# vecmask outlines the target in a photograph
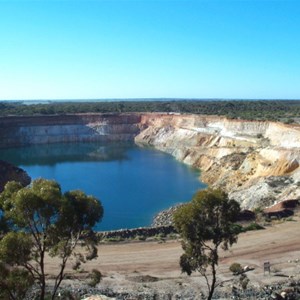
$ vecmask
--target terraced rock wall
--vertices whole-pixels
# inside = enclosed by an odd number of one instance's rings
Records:
[[[244,208],[254,208],[260,206],[268,206],[278,201],[300,197],[300,171],[299,167],[300,155],[300,127],[272,122],[246,121],[240,120],[231,120],[221,117],[190,115],[147,115],[142,116],[141,122],[145,128],[135,139],[136,143],[143,145],[150,145],[162,151],[167,152],[185,163],[198,168],[202,171],[201,179],[211,186],[224,188],[231,197],[239,201]]]
[[[106,114],[82,114],[80,115],[48,116],[20,117],[4,117],[0,118],[0,147],[7,147],[20,146],[34,144],[39,144],[65,142],[81,142],[104,141],[133,141],[135,136],[139,133],[140,115],[134,114]]]

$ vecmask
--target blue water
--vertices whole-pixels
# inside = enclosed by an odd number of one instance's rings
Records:
[[[132,228],[150,225],[155,214],[177,203],[189,201],[195,192],[205,186],[198,179],[200,173],[177,161],[169,155],[149,148],[142,148],[128,144],[117,144],[77,143],[75,144],[64,144],[42,145],[19,148],[0,150],[0,159],[6,160],[26,170],[32,179],[41,177],[49,179],[54,179],[60,183],[63,191],[79,189],[100,199],[104,207],[104,217],[101,223],[96,226],[96,230],[109,230],[125,228]]]

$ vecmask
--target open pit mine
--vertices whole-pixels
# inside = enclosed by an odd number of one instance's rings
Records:
[[[86,142],[131,141],[140,146],[149,146],[172,155],[178,160],[201,170],[201,180],[212,187],[224,189],[233,198],[240,202],[243,208],[250,209],[269,206],[279,201],[300,198],[300,126],[283,124],[278,122],[234,120],[218,116],[188,115],[160,113],[139,113],[127,114],[88,114],[22,117],[10,116],[0,118],[0,148],[19,147],[34,144],[39,144],[65,142]]]

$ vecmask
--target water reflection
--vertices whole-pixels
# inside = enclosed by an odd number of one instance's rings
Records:
[[[111,142],[109,143],[67,143],[35,145],[20,148],[0,149],[0,157],[1,159],[12,163],[16,165],[30,166],[33,165],[54,165],[63,162],[71,162],[116,161],[128,160],[127,151],[134,146],[132,143],[117,143]]]

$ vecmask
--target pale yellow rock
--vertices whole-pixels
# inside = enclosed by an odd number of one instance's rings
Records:
[[[150,145],[162,151],[169,153],[179,160],[187,164],[198,168],[202,171],[201,176],[202,181],[214,187],[220,187],[226,190],[230,197],[234,197],[246,208],[251,208],[274,202],[278,200],[285,200],[291,197],[299,197],[300,175],[293,174],[299,174],[300,150],[300,126],[293,126],[275,122],[230,120],[223,117],[211,116],[168,114],[146,114],[141,117],[145,129],[135,137],[136,143]]]

